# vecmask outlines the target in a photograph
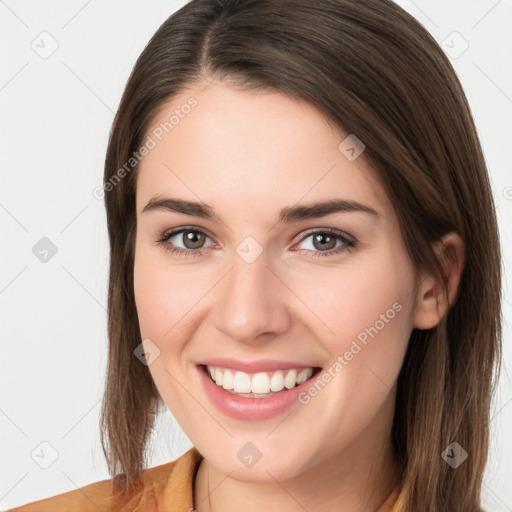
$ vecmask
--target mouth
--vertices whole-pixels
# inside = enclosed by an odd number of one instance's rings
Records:
[[[318,367],[306,367],[282,369],[250,373],[225,367],[201,364],[197,366],[216,386],[233,395],[245,398],[262,399],[285,393],[288,391],[300,386],[315,378],[322,368]]]

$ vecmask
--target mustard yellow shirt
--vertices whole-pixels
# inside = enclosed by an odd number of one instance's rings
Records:
[[[141,488],[121,503],[114,491],[113,479],[96,482],[71,491],[23,505],[7,512],[159,512],[194,512],[194,483],[197,470],[202,457],[195,447],[193,447],[177,459],[171,462],[145,470],[141,474]],[[393,512],[401,489],[397,487],[392,492],[377,512]]]

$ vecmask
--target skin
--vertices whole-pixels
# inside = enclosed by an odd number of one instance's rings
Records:
[[[331,125],[312,105],[275,92],[247,91],[221,81],[193,83],[161,108],[148,134],[194,96],[198,103],[140,163],[136,194],[137,224],[134,271],[134,289],[142,339],[150,339],[161,352],[148,368],[165,403],[191,441],[205,458],[198,469],[194,492],[196,510],[297,511],[375,511],[399,482],[400,468],[392,453],[390,439],[398,376],[413,327],[427,329],[437,324],[453,301],[462,269],[464,246],[456,234],[445,236],[446,245],[457,254],[458,263],[446,268],[451,294],[445,298],[439,280],[426,272],[417,276],[404,245],[393,207],[363,155],[351,162],[337,148],[347,135]],[[244,359],[289,359],[324,368],[332,367],[334,357],[346,353],[354,339],[397,302],[402,308],[310,402],[270,419],[254,422],[233,419],[217,410],[203,391],[195,365],[207,358],[220,356]],[[378,211],[379,217],[360,212],[344,212],[288,224],[275,224],[280,208],[328,199],[341,198],[357,201]],[[160,195],[210,204],[223,219],[223,223],[163,210],[141,211],[150,199]],[[156,241],[166,232],[185,226],[207,232],[199,255],[173,255]],[[336,229],[358,241],[355,248],[327,256],[314,257],[334,247],[315,246],[308,230]],[[252,236],[264,251],[253,263],[248,263],[235,252],[246,236]],[[242,464],[236,453],[251,441],[263,455],[251,469]],[[182,248],[192,247],[181,233],[166,243]],[[337,238],[335,249],[345,244]]]

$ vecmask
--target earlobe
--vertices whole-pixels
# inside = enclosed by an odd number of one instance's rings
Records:
[[[434,250],[441,263],[448,287],[448,297],[445,291],[442,279],[433,272],[429,273],[424,272],[421,276],[417,292],[416,307],[413,326],[418,329],[429,329],[435,327],[447,313],[451,306],[455,303],[465,260],[465,247],[462,239],[456,232],[450,232],[442,237],[434,246]]]

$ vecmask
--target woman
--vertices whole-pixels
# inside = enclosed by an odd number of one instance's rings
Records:
[[[320,0],[193,0],[170,17],[157,31],[138,60],[127,84],[112,130],[105,165],[104,187],[111,251],[109,290],[109,369],[102,413],[102,442],[113,479],[15,509],[19,511],[70,510],[219,511],[223,510],[456,511],[479,511],[482,480],[488,449],[489,404],[501,353],[500,305],[501,259],[495,211],[484,158],[464,93],[451,65],[435,41],[418,22],[389,0]],[[144,471],[145,445],[161,405],[168,407],[195,447],[175,461]]]

